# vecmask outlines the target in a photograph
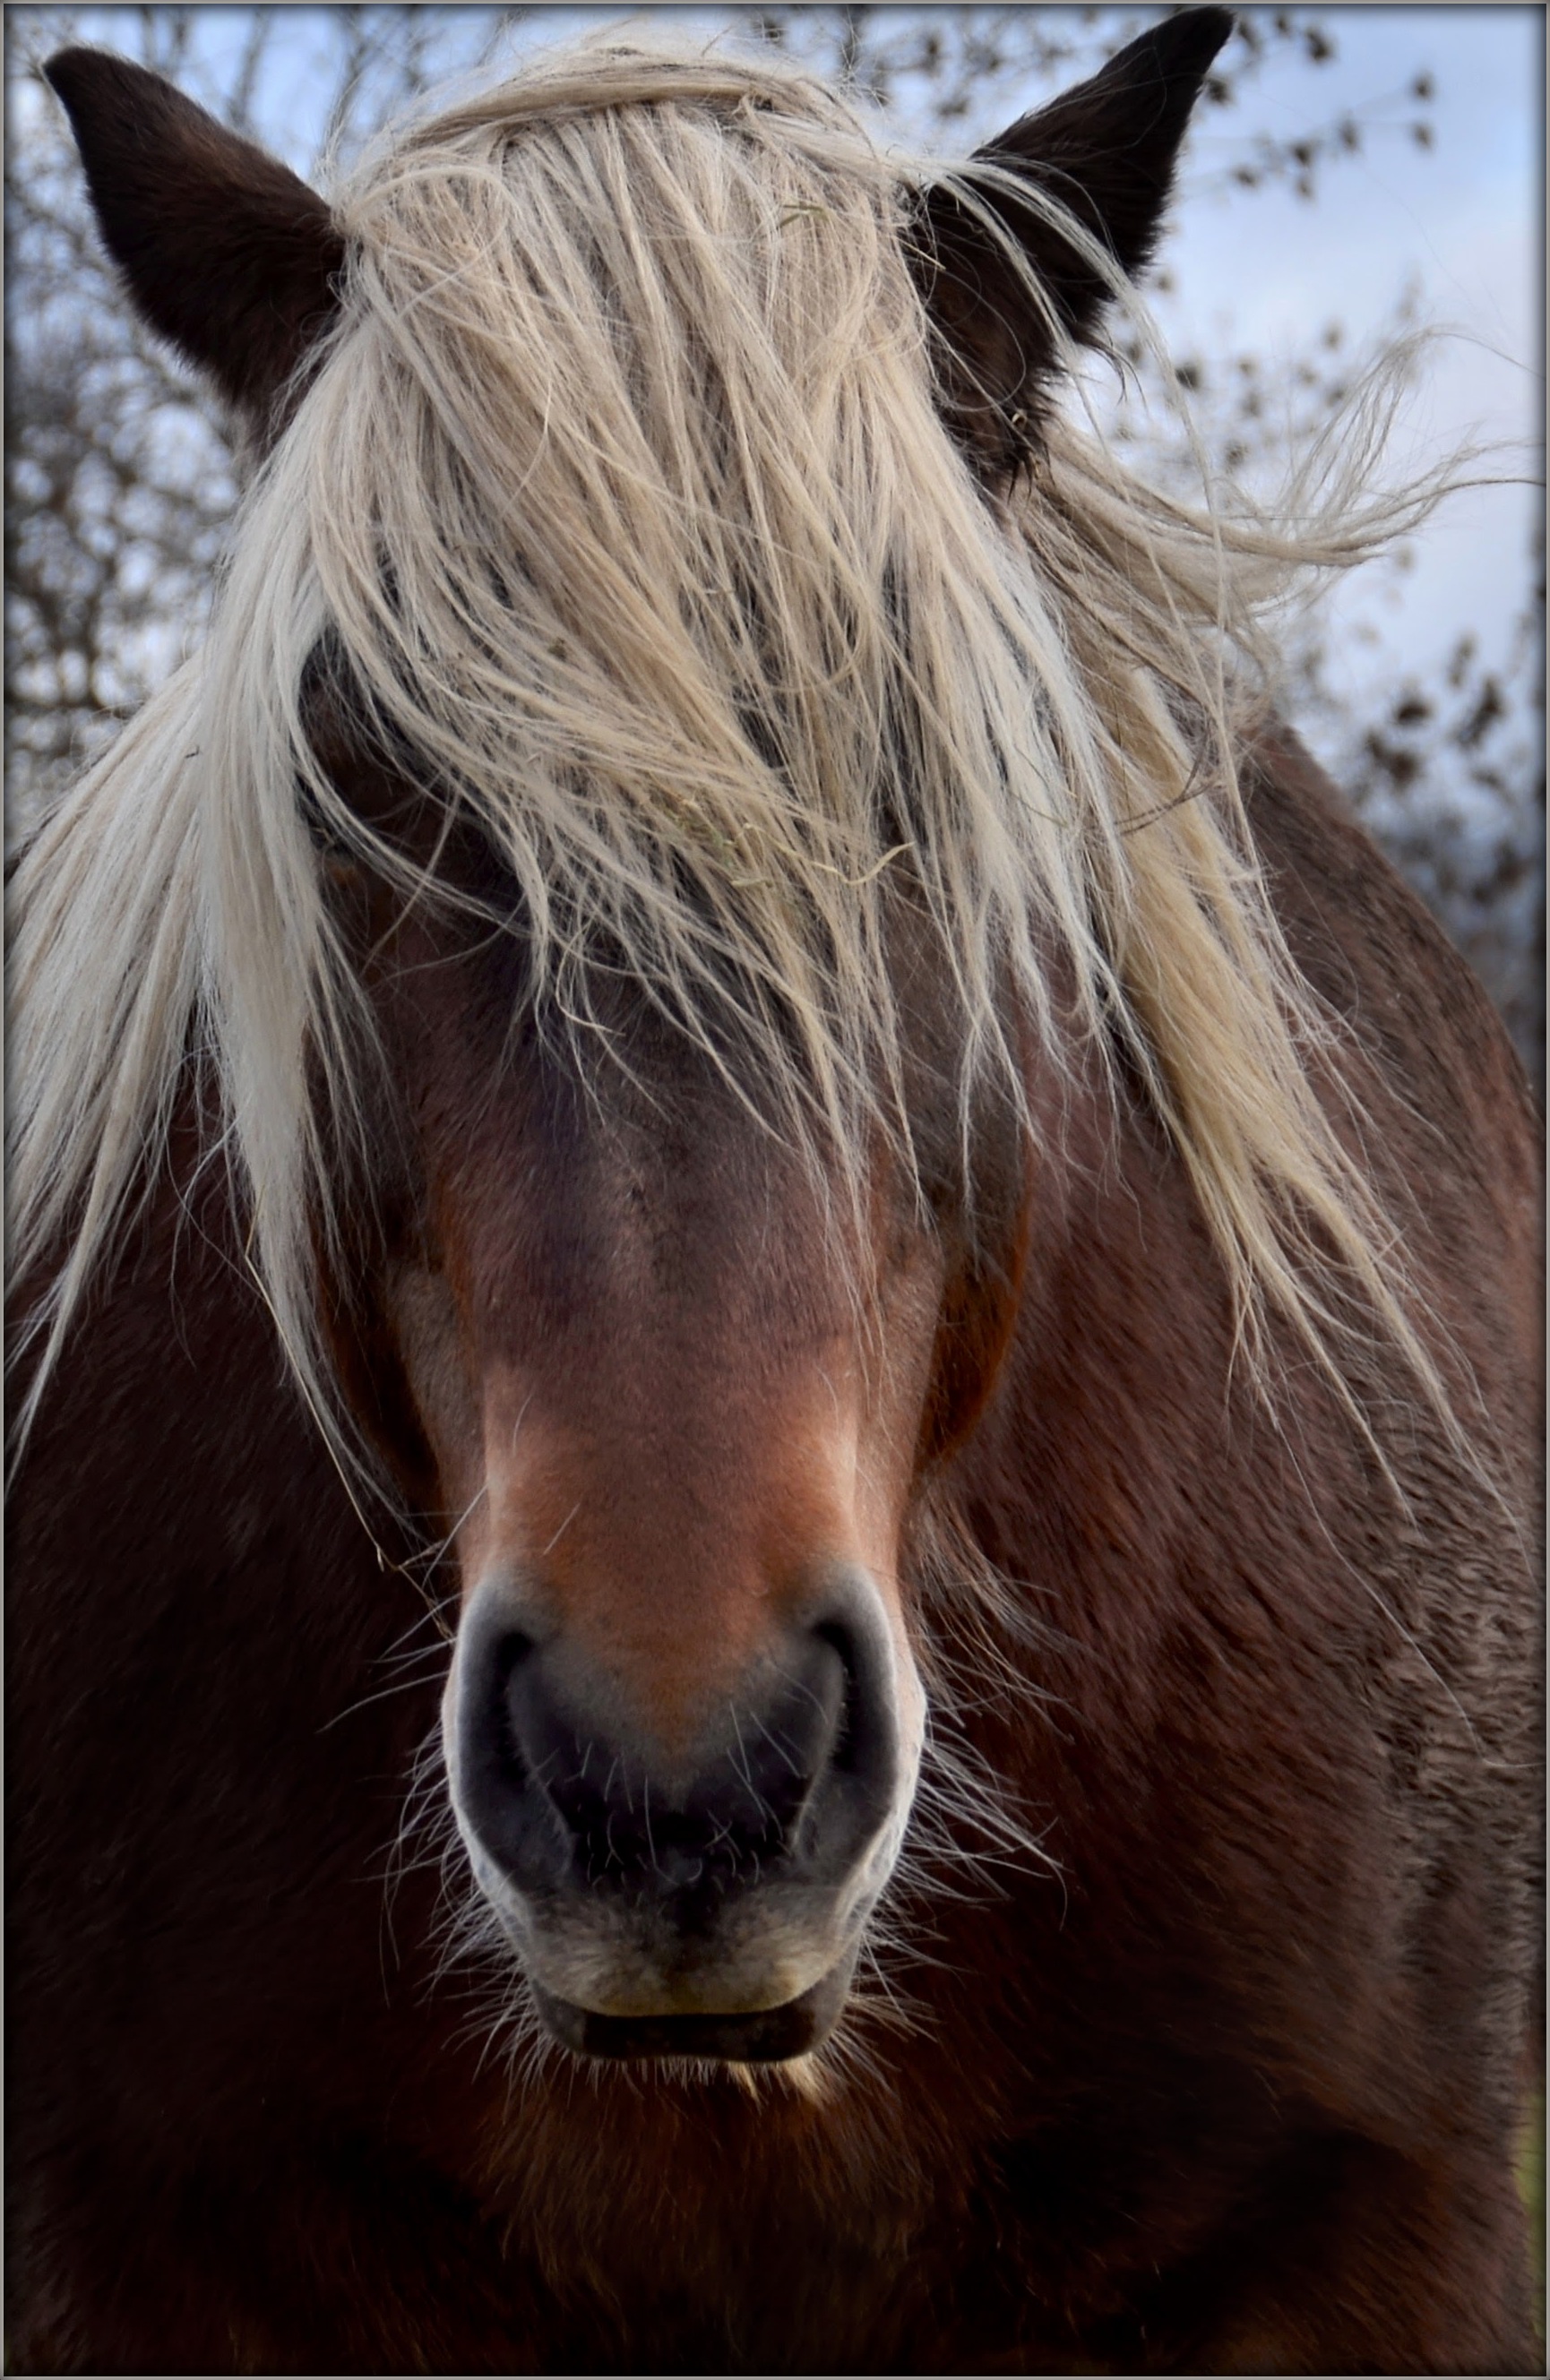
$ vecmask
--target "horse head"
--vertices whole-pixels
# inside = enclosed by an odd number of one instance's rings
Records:
[[[292,823],[320,933],[359,1000],[349,1138],[333,1163],[360,1179],[314,1234],[316,1306],[343,1401],[416,1508],[454,1545],[462,1598],[444,1717],[451,1799],[477,1879],[557,2037],[594,2055],[788,2058],[818,2044],[838,2016],[865,1929],[904,1842],[927,1719],[906,1548],[913,1502],[994,1394],[1032,1233],[1038,1166],[1026,1087],[967,1062],[984,1026],[954,981],[909,804],[909,760],[881,767],[876,835],[860,852],[835,842],[787,880],[776,792],[803,696],[769,671],[792,715],[746,717],[747,693],[720,685],[765,804],[744,848],[671,783],[656,798],[678,842],[635,837],[637,906],[585,915],[586,876],[545,881],[536,828],[515,858],[443,756],[395,721],[392,686],[367,681],[324,604],[290,703],[305,725]],[[1188,114],[1231,19],[1207,8],[1153,28],[1089,82],[982,152],[983,197],[922,184],[885,211],[897,320],[945,452],[989,527],[1017,469],[1037,455],[1050,384],[1069,342],[1097,336],[1105,297],[1150,253]],[[68,50],[48,70],[75,126],[103,234],[144,318],[211,377],[277,471],[313,405],[333,401],[361,235],[286,171],[140,68]],[[486,621],[537,613],[531,539],[491,523]],[[732,561],[720,596],[752,646],[779,640],[781,590]],[[864,1016],[840,1046],[811,1019],[881,983],[891,1015],[873,1048]],[[416,298],[378,309],[384,368],[418,373]],[[781,916],[831,903],[804,942],[806,978],[781,973]],[[604,844],[616,830],[583,757],[573,832]],[[384,564],[366,599],[398,635],[414,596]],[[877,602],[908,650],[914,589],[894,564]],[[773,228],[787,245],[827,237],[818,203],[784,207]],[[823,975],[852,911],[869,921],[850,978]],[[735,923],[751,878],[775,885],[755,937]],[[564,672],[569,632],[557,629],[519,667]],[[751,139],[731,69],[721,69],[727,138]],[[532,444],[534,485],[564,442],[558,411]],[[656,395],[643,344],[631,361],[641,421]],[[1002,1040],[1016,1050],[1028,1020],[1000,998]],[[543,600],[613,601],[601,578]],[[459,250],[424,302],[458,290]],[[459,349],[467,386],[487,325]],[[725,511],[750,485],[726,465]]]

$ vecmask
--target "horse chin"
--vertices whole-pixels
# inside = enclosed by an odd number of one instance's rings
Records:
[[[608,2015],[561,1999],[529,1978],[534,2004],[550,2034],[569,2050],[591,2058],[618,2060],[672,2059],[717,2060],[740,2064],[772,2064],[800,2058],[821,2046],[839,2020],[857,1961],[854,1949],[802,1994],[774,2008],[720,2013]]]
[[[566,2046],[587,2056],[617,2058],[689,2058],[754,2063],[797,2058],[821,2045],[837,2020],[850,1985],[874,1896],[870,1892],[838,1909],[792,1908],[809,1897],[773,1889],[763,1903],[699,1938],[674,1926],[667,1916],[600,1905],[567,1910],[551,1906],[537,1916],[486,1882],[485,1893],[548,2033]]]

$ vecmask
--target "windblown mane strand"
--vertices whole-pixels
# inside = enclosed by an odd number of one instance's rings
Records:
[[[738,1085],[727,1025],[788,1134],[854,1186],[880,1127],[909,1156],[886,906],[902,893],[928,917],[961,1022],[963,1115],[987,1069],[1023,1097],[1003,994],[1058,1065],[1080,1041],[1128,1048],[1190,1171],[1256,1362],[1267,1310],[1288,1319],[1338,1378],[1346,1334],[1377,1322],[1403,1349],[1422,1391],[1446,1407],[1372,1193],[1319,1109],[1308,1075],[1333,1031],[1285,953],[1247,836],[1234,760],[1268,662],[1256,615],[1311,571],[1346,565],[1419,516],[1441,485],[1361,500],[1354,465],[1296,483],[1281,518],[1177,504],[1141,486],[1095,434],[1056,420],[1040,464],[996,515],[938,419],[926,319],[907,260],[912,195],[939,169],[883,155],[836,100],[784,67],[587,43],[377,144],[334,199],[350,254],[346,295],[290,426],[249,494],[209,641],[74,791],[21,863],[14,892],[12,1226],[16,1263],[55,1268],[33,1395],[164,1135],[191,1046],[209,1043],[250,1217],[250,1255],[298,1373],[320,1414],[331,1409],[312,1298],[317,1229],[332,1230],[333,1131],[358,1115],[363,1000],[330,929],[306,807],[412,894],[451,898],[349,810],[318,760],[306,717],[310,664],[327,640],[368,719],[414,754],[422,783],[474,817],[519,887],[541,1001],[588,1054],[599,953],[615,953]],[[954,185],[993,228],[994,171]],[[1030,298],[1061,344],[1049,297],[1012,249]],[[1063,234],[1117,279],[1090,237],[1062,215]],[[1350,447],[1361,460],[1380,399],[1372,398]]]

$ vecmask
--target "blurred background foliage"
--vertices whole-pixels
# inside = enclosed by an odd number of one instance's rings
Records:
[[[448,78],[493,69],[557,26],[554,10],[409,6],[81,9],[13,7],[6,12],[6,759],[9,832],[24,833],[84,759],[93,756],[198,637],[238,486],[233,451],[214,404],[128,312],[94,237],[64,116],[37,76],[38,63],[71,39],[97,40],[172,77],[207,107],[314,178],[327,155],[347,155],[391,113]],[[1286,707],[1487,983],[1538,1082],[1544,1067],[1543,541],[1502,561],[1523,579],[1516,625],[1505,649],[1461,629],[1445,668],[1413,679],[1397,661],[1369,676],[1359,700],[1334,662],[1329,620],[1316,610],[1288,624]],[[1160,11],[1150,7],[810,7],[690,12],[698,28],[775,43],[880,108],[894,137],[958,154],[1096,67]],[[1325,67],[1339,56],[1340,10],[1245,10],[1213,74],[1182,198],[1210,191],[1248,211],[1268,190],[1315,205],[1347,161],[1374,143],[1434,148],[1439,88],[1430,68],[1296,123],[1263,103],[1282,67]],[[1329,419],[1367,354],[1410,323],[1415,293],[1397,287],[1388,320],[1367,324],[1358,354],[1339,320],[1310,321],[1300,353],[1175,354],[1207,455],[1251,483]],[[1153,366],[1132,346],[1125,403],[1117,383],[1090,395],[1154,478],[1188,474],[1189,444],[1165,404],[1147,402]],[[1381,568],[1367,613],[1338,631],[1385,650]],[[1310,237],[1349,237],[1336,207],[1324,206]],[[1166,254],[1154,285],[1165,322],[1172,285]],[[1391,584],[1409,564],[1402,547],[1385,566]]]

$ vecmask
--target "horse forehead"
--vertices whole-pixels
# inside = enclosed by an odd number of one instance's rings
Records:
[[[437,1099],[428,1154],[433,1202],[445,1235],[476,1273],[517,1276],[524,1297],[579,1330],[590,1316],[628,1305],[643,1318],[661,1307],[719,1311],[728,1327],[746,1327],[762,1305],[812,1321],[835,1306],[842,1258],[821,1184],[770,1126],[750,1112],[726,1087],[703,1052],[656,1050],[650,1065],[606,1058],[583,1064],[531,1038],[506,1056],[461,1112],[458,1097]]]
[[[517,936],[488,935],[470,953],[448,950],[427,919],[407,920],[389,995],[389,1053],[401,1057],[435,1226],[474,1275],[503,1275],[538,1308],[564,1307],[573,1322],[629,1300],[704,1313],[714,1305],[729,1326],[768,1338],[783,1320],[808,1331],[854,1310],[854,1289],[876,1271],[915,1209],[897,1151],[874,1135],[859,1201],[851,1170],[795,1147],[800,1132],[738,1057],[735,1019],[706,1017],[704,1039],[661,1011],[638,984],[603,981],[592,986],[597,1031],[568,1025],[533,1005]]]

